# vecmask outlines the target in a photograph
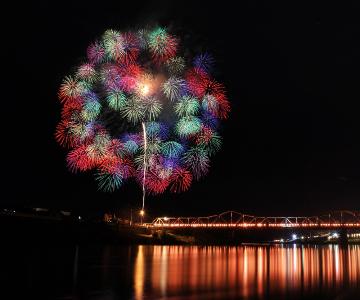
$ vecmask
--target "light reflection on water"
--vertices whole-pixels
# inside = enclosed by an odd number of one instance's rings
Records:
[[[276,295],[280,298],[321,293],[329,294],[349,288],[360,288],[360,246],[340,247],[336,245],[322,246],[295,246],[277,246],[248,246],[230,247],[208,246],[204,247],[194,246],[138,246],[134,267],[134,296],[136,300],[147,298],[151,299],[156,297],[178,299],[186,298],[191,299],[200,297],[206,299],[235,297],[264,299]]]
[[[327,299],[341,300],[360,299],[360,245],[344,247],[334,245],[318,246],[242,246],[235,247],[219,246],[169,246],[103,245],[37,245],[29,247],[20,247],[7,244],[2,247],[7,251],[0,258],[0,299],[4,299],[111,300],[147,300],[158,299],[185,300],[200,299],[204,300],[217,299],[269,299],[273,300],[290,299],[322,300]],[[14,295],[8,299],[4,290],[8,289]]]

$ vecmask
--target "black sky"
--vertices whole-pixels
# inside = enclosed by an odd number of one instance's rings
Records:
[[[57,99],[57,91],[63,77],[71,73],[84,57],[87,45],[109,28],[120,30],[150,24],[168,26],[178,35],[183,37],[183,45],[193,51],[210,50],[217,60],[216,77],[225,84],[233,108],[230,117],[221,130],[225,144],[213,161],[210,173],[202,180],[194,184],[189,192],[178,195],[170,194],[147,198],[148,211],[157,214],[181,214],[194,215],[221,212],[229,209],[258,214],[311,214],[336,209],[360,209],[360,203],[360,87],[360,28],[359,7],[354,2],[346,7],[287,7],[264,1],[239,1],[237,8],[232,2],[218,1],[215,6],[208,2],[158,1],[112,1],[98,1],[75,5],[62,2],[14,7],[10,13],[4,44],[8,54],[2,59],[12,64],[5,88],[10,92],[3,96],[3,149],[10,153],[3,155],[4,174],[2,206],[31,205],[81,209],[134,207],[140,205],[141,191],[137,186],[129,184],[111,195],[99,192],[91,174],[72,174],[66,169],[65,158],[66,152],[55,143],[53,136],[56,124],[60,119],[60,105]]]

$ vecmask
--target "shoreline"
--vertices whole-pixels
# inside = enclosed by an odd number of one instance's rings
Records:
[[[37,218],[18,216],[0,216],[0,233],[3,241],[33,243],[88,243],[140,245],[194,245],[203,246],[220,245],[225,246],[248,245],[263,245],[267,246],[276,245],[330,245],[353,244],[360,245],[360,239],[350,239],[345,242],[338,240],[327,240],[321,236],[316,238],[306,239],[275,241],[274,237],[284,235],[284,237],[289,236],[293,230],[285,230],[281,232],[274,232],[263,230],[225,230],[221,229],[215,230],[184,230],[180,231],[165,229],[153,229],[140,226],[127,226],[115,224],[109,224],[101,222],[90,222],[75,220],[66,220],[44,217]]]

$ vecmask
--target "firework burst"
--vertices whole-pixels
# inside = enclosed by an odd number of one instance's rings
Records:
[[[149,193],[158,194],[168,190],[172,192],[182,192],[188,190],[194,180],[198,180],[207,173],[210,165],[210,157],[220,150],[221,138],[218,132],[219,120],[227,118],[230,108],[223,85],[215,80],[210,74],[214,66],[214,58],[208,53],[198,55],[190,59],[191,63],[177,50],[180,40],[172,35],[164,28],[159,27],[150,30],[146,29],[124,32],[113,30],[107,30],[98,41],[91,44],[87,50],[87,60],[79,66],[73,75],[65,77],[59,89],[59,98],[63,106],[60,121],[56,128],[55,137],[59,144],[69,149],[67,157],[68,168],[74,172],[93,171],[100,190],[111,192],[118,189],[128,180],[135,180]]]

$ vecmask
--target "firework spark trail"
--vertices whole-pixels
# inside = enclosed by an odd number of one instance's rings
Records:
[[[143,193],[142,198],[142,211],[144,211],[145,203],[145,198],[146,190],[145,186],[146,180],[146,172],[147,166],[146,162],[147,148],[147,140],[146,131],[146,127],[144,122],[142,122],[143,135],[144,143],[144,150],[143,169],[143,178],[142,189]]]
[[[144,212],[146,194],[159,194],[168,191],[178,193],[189,189],[193,181],[198,180],[208,172],[211,157],[220,150],[222,142],[218,131],[221,120],[226,119],[230,110],[230,105],[223,85],[215,80],[211,74],[214,66],[213,57],[207,53],[197,55],[192,59],[179,51],[185,47],[179,47],[181,41],[163,28],[156,28],[125,32],[109,30],[87,48],[87,60],[82,63],[72,75],[65,77],[60,87],[58,96],[62,105],[61,120],[56,129],[55,138],[59,144],[69,149],[67,156],[68,168],[72,171],[93,171],[100,190],[112,192],[118,189],[127,181],[133,179],[142,187],[142,216]]]

